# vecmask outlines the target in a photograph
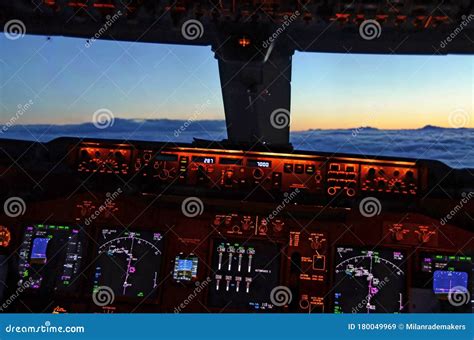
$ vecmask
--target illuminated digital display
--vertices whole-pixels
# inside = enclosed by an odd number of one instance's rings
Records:
[[[197,156],[193,156],[192,159],[193,162],[196,163],[211,164],[215,164],[215,158],[213,157]]]
[[[405,285],[406,275],[406,261],[404,253],[396,250],[382,249],[375,250],[347,247],[337,247],[335,258],[335,286],[334,313],[398,313],[403,311],[405,303],[406,289]]]
[[[178,160],[178,156],[175,154],[157,154],[155,157],[156,160],[161,161],[176,161]]]
[[[271,161],[266,161],[253,159],[249,159],[247,162],[247,165],[250,167],[268,168],[272,167],[271,166]]]
[[[32,241],[34,242],[33,243],[32,250],[30,258],[32,263],[42,263],[42,264],[46,263],[47,259],[46,253],[48,244],[50,238],[37,238]]]
[[[8,247],[10,243],[11,239],[11,234],[8,228],[4,227],[5,226],[0,226],[0,247]]]
[[[435,294],[449,294],[450,290],[461,287],[466,290],[471,291],[470,280],[471,282],[470,276],[473,270],[472,257],[464,255],[434,254],[426,253],[421,255],[421,273],[425,273],[420,277],[421,281],[417,284],[423,287],[432,280],[432,289]]]
[[[198,257],[192,254],[186,257],[181,254],[177,256],[176,255],[175,260],[173,274],[173,279],[176,281],[192,281],[197,279],[198,261]]]
[[[61,291],[73,291],[80,271],[83,251],[83,235],[80,229],[67,226],[43,225],[39,224],[38,225],[26,226],[22,243],[19,252],[20,256],[19,265],[20,284],[29,280],[31,289],[40,291],[46,293],[54,290]]]
[[[457,288],[461,287],[467,290],[468,288],[468,275],[466,272],[448,271],[441,271],[439,270],[434,272],[433,279],[433,290],[435,294],[447,294],[451,292],[453,288]]]
[[[160,273],[162,254],[162,236],[160,232],[144,231],[131,231],[115,229],[103,229],[98,240],[99,244],[95,266],[94,285],[93,289],[95,293],[101,285],[109,287],[113,290],[116,297],[152,298],[156,297]]]
[[[242,159],[236,158],[229,158],[221,157],[219,161],[220,164],[227,165],[242,165]]]
[[[270,242],[258,241],[252,241],[244,242],[224,240],[215,240],[213,247],[213,257],[212,262],[213,282],[209,290],[210,294],[209,299],[210,304],[215,307],[231,307],[261,310],[269,310],[275,308],[270,299],[270,294],[273,288],[279,286],[280,254],[280,249],[278,245]]]
[[[472,267],[472,256],[463,256],[440,254],[423,254],[421,261],[421,268],[422,272],[431,273],[437,270],[454,271],[462,271],[469,272]]]

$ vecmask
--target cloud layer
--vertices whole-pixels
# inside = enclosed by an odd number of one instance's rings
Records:
[[[295,149],[312,151],[349,153],[363,155],[405,157],[417,159],[428,159],[439,160],[455,168],[474,168],[474,129],[452,129],[427,126],[421,129],[409,130],[380,130],[367,127],[339,130],[315,130],[291,132],[291,141]],[[221,140],[227,138],[225,122],[220,120],[183,121],[179,120],[147,120],[143,121],[120,119],[115,119],[113,125],[105,129],[98,129],[91,123],[71,125],[15,125],[0,131],[0,138],[17,139],[46,142],[59,137],[79,137],[127,140],[160,141],[190,142],[195,138],[211,140]]]

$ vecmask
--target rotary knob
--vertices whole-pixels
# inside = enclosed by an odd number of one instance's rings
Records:
[[[311,241],[311,248],[314,250],[320,250],[322,246],[322,242],[318,239],[320,238],[312,238]]]
[[[159,172],[158,176],[160,180],[167,180],[170,176],[170,174],[168,170],[167,169],[163,169]]]
[[[216,215],[214,219],[213,223],[215,226],[219,226],[222,222],[222,221],[221,217]]]
[[[282,231],[283,230],[284,222],[281,221],[281,220],[277,220],[274,222],[272,222],[272,225],[273,231],[277,233]]]
[[[262,219],[260,225],[258,229],[259,231],[259,233],[265,234],[268,230],[268,223],[266,219]]]
[[[246,231],[250,229],[250,222],[246,220],[243,220],[241,223],[242,230]]]

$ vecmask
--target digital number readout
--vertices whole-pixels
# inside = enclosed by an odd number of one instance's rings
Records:
[[[215,158],[213,157],[195,156],[192,157],[192,162],[196,163],[211,164],[215,164]]]
[[[271,166],[271,161],[266,161],[253,159],[249,159],[247,163],[248,166],[251,167],[268,168],[272,167]]]

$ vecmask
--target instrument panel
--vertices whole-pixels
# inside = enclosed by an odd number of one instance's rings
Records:
[[[52,293],[54,291],[70,291],[74,289],[78,278],[83,254],[83,244],[84,240],[83,235],[79,227],[49,225],[39,224],[26,226],[23,235],[23,240],[20,246],[19,252],[18,273],[20,278],[18,283],[19,287],[28,281],[30,290],[37,290],[44,294]]]
[[[473,280],[473,231],[458,226],[444,215],[457,202],[438,198],[433,189],[436,168],[413,160],[359,158],[348,155],[317,154],[308,152],[276,153],[265,151],[222,150],[178,145],[100,142],[72,143],[66,139],[50,150],[60,150],[46,159],[65,159],[48,181],[49,167],[37,161],[34,168],[46,189],[34,199],[27,200],[23,214],[0,217],[0,280],[6,283],[0,293],[4,300],[20,287],[26,287],[6,309],[11,312],[182,313],[206,312],[299,313],[399,313],[422,312],[470,312]],[[33,193],[26,180],[18,181],[21,172],[13,169],[5,173],[20,184],[14,193],[25,198],[20,189]],[[437,217],[424,208],[428,202],[443,214]],[[367,200],[374,210],[366,209]],[[473,209],[468,201],[464,209]]]
[[[271,192],[287,192],[296,188],[302,191],[313,200],[328,197],[352,198],[364,193],[387,194],[406,196],[415,196],[420,193],[423,183],[416,163],[412,161],[358,160],[348,157],[330,157],[307,154],[279,154],[268,152],[249,152],[229,150],[185,148],[165,146],[159,149],[135,149],[131,151],[132,146],[117,146],[102,148],[95,146],[82,145],[73,152],[78,157],[72,160],[79,173],[96,173],[138,176],[157,186],[196,186],[214,191],[250,192],[254,190]]]
[[[160,232],[140,231],[130,231],[126,229],[121,230],[117,229],[102,229],[98,240],[98,247],[96,253],[96,259],[94,267],[94,282],[93,293],[98,291],[103,286],[109,287],[113,292],[115,297],[135,297],[149,299],[156,297],[156,291],[158,286],[162,255],[162,236]]]
[[[334,313],[401,313],[405,307],[406,291],[406,255],[402,251],[385,249],[381,250],[355,249],[351,247],[337,247],[336,254],[335,279],[340,283],[336,289],[334,307]]]

